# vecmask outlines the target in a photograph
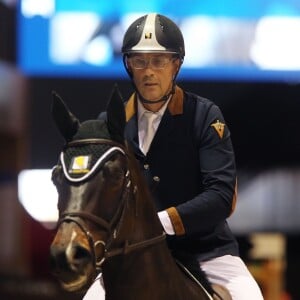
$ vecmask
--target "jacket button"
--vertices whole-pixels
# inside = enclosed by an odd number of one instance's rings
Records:
[[[149,164],[144,164],[144,169],[147,170],[149,169]]]
[[[159,182],[160,180],[161,179],[157,176],[154,176],[153,179],[154,181]]]

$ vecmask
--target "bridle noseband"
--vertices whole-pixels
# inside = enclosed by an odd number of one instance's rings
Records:
[[[131,243],[126,239],[124,246],[119,248],[112,248],[112,242],[117,239],[120,227],[125,214],[125,205],[129,200],[131,196],[135,197],[137,192],[137,186],[132,186],[131,175],[128,168],[124,177],[123,191],[122,191],[120,203],[110,222],[108,222],[102,218],[90,213],[82,211],[64,211],[60,216],[57,226],[58,227],[65,222],[73,222],[82,230],[87,238],[92,255],[93,263],[96,270],[101,270],[102,265],[106,259],[118,255],[125,255],[133,251],[147,247],[165,240],[165,233],[163,232],[159,235],[149,239],[144,240],[140,242]],[[65,149],[70,147],[94,144],[103,144],[111,146],[101,157],[94,166],[94,171],[99,168],[100,163],[116,152],[120,153],[128,158],[129,156],[127,150],[123,145],[111,140],[103,139],[86,139],[82,140],[78,140],[72,141],[65,145]],[[107,242],[100,240],[94,241],[93,235],[90,232],[86,227],[85,220],[90,221],[105,230],[108,236]],[[65,176],[70,182],[79,182],[80,180],[71,177],[67,175],[68,173],[64,164],[64,161],[61,156],[61,161]],[[97,260],[96,250],[98,246],[102,246],[104,249],[104,255],[101,259]],[[85,180],[90,176],[86,175]]]

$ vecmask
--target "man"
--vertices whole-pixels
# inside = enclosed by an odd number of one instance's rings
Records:
[[[184,91],[176,85],[175,81],[185,55],[184,40],[181,32],[175,23],[163,15],[149,14],[138,19],[130,25],[124,37],[122,49],[125,67],[134,85],[135,92],[126,104],[127,127],[125,135],[142,167],[151,189],[162,225],[168,236],[168,244],[175,257],[182,260],[194,269],[201,266],[210,281],[226,287],[234,300],[258,300],[263,298],[257,284],[238,255],[238,245],[226,221],[234,209],[236,198],[236,174],[234,154],[229,131],[219,108],[212,102],[194,94]],[[92,295],[100,285],[96,282],[88,292],[84,299],[92,299]]]

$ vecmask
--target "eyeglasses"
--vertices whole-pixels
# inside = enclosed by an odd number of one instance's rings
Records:
[[[147,59],[140,57],[132,57],[128,58],[130,65],[135,69],[144,69],[149,66],[153,69],[163,69],[170,61],[174,61],[174,58],[163,56],[153,56],[148,59]]]

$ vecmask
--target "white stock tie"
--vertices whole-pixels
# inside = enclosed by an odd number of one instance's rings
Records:
[[[145,111],[143,116],[145,119],[146,126],[145,127],[145,133],[141,149],[145,155],[147,153],[153,138],[155,133],[155,119],[159,117],[159,115],[158,114],[146,111]]]

